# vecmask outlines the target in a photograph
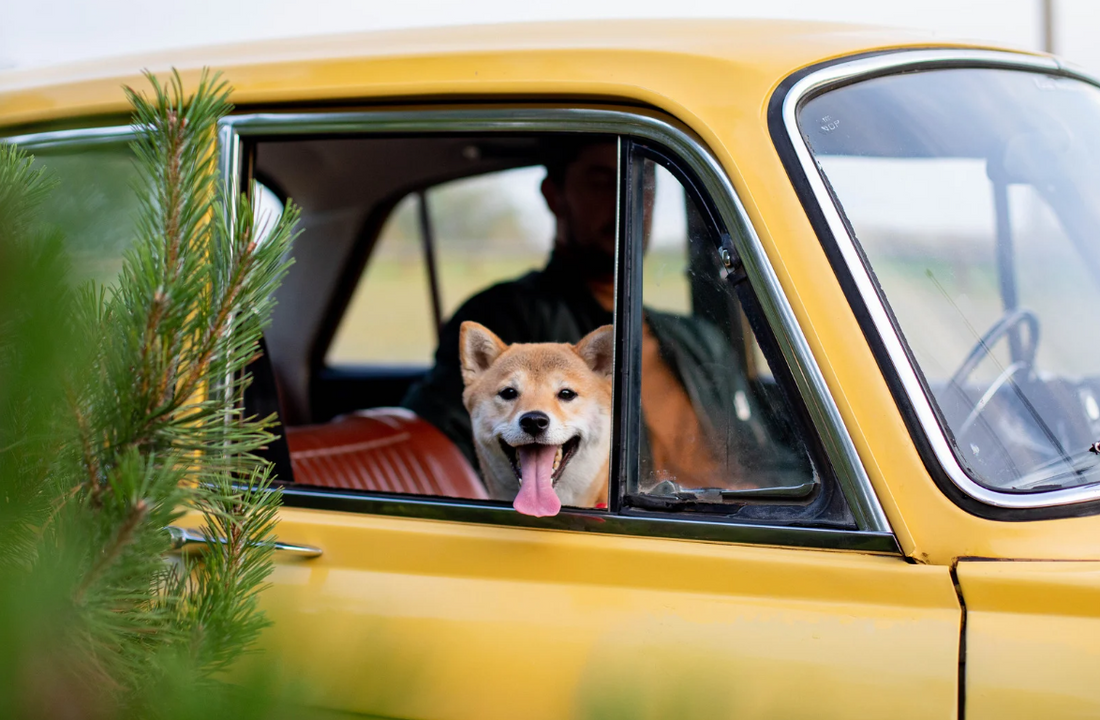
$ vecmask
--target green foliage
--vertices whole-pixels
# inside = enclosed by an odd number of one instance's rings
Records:
[[[31,160],[13,147],[0,145],[0,369],[0,567],[27,566],[35,556],[34,527],[41,524],[49,509],[49,465],[58,437],[53,430],[57,422],[45,408],[58,408],[62,399],[55,371],[70,345],[61,326],[54,331],[54,321],[65,316],[71,299],[63,280],[66,268],[59,237],[35,225],[33,212],[52,187],[42,170],[32,170]]]
[[[150,74],[151,96],[127,89],[141,133],[133,144],[138,171],[136,236],[114,286],[89,283],[71,290],[62,240],[36,214],[51,186],[46,175],[20,150],[0,144],[0,716],[60,715],[77,706],[88,716],[165,714],[157,700],[180,694],[180,687],[205,686],[253,643],[266,623],[256,604],[270,570],[279,493],[271,487],[270,467],[253,454],[270,440],[269,420],[243,417],[244,367],[254,358],[282,276],[297,211],[291,204],[263,239],[258,238],[248,199],[230,197],[218,184],[214,165],[216,122],[230,110],[227,85],[205,72],[193,96],[186,97],[178,74],[164,87]],[[167,561],[172,541],[165,528],[189,509],[202,517],[207,552]]]

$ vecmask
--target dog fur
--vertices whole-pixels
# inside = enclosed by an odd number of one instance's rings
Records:
[[[596,329],[574,345],[567,343],[504,343],[486,327],[467,320],[460,328],[460,357],[465,388],[462,400],[471,417],[476,451],[489,494],[493,499],[513,501],[517,511],[537,516],[555,515],[561,506],[594,507],[606,502],[611,434],[611,404],[613,356],[613,334],[611,324]]]

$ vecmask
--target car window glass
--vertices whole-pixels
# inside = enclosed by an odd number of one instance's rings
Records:
[[[720,512],[733,514],[749,497],[770,495],[803,503],[819,492],[820,483],[783,394],[770,372],[754,372],[762,360],[731,284],[716,263],[715,235],[674,175],[647,159],[643,164],[645,217],[638,231],[645,249],[642,292],[643,320],[641,348],[641,413],[640,476],[636,490],[644,500],[724,507]]]
[[[651,165],[654,169],[653,207],[651,213],[651,224],[643,268],[645,303],[647,308],[685,315],[691,312],[691,292],[689,278],[686,205],[683,188],[664,167]]]
[[[1088,308],[1100,308],[1100,285],[1095,282],[1086,264],[1081,262],[1079,253],[1049,204],[1032,185],[1013,185],[1008,187],[1008,202],[1018,267],[1017,290],[1020,305],[1031,309],[1043,320],[1043,338],[1037,349],[1036,363],[1047,371],[1061,376],[1082,377],[1095,372],[1093,358],[1100,356],[1100,334],[1088,332],[1090,312],[1082,313],[1075,304]]]
[[[691,313],[692,294],[688,250],[689,221],[688,208],[683,186],[664,167],[654,164],[654,190],[651,226],[643,270],[645,302],[647,308],[686,315]],[[745,344],[747,371],[751,377],[771,378],[772,374],[764,355],[748,327],[747,320],[742,312],[738,311],[740,341]]]
[[[114,281],[121,269],[123,255],[133,240],[138,199],[133,188],[139,177],[129,144],[124,141],[91,145],[71,144],[31,149],[37,165],[45,167],[58,184],[48,196],[42,208],[43,217],[62,231],[72,255],[74,280],[92,279],[109,284]]]
[[[446,319],[472,294],[504,280],[514,278],[545,263],[553,233],[553,220],[538,190],[546,170],[540,167],[514,169],[450,182],[433,187],[426,192],[442,319]],[[433,318],[432,299],[419,206],[420,194],[406,195],[386,221],[327,353],[327,366],[383,364],[429,366],[439,340]]]
[[[975,482],[997,492],[1042,493],[1095,484],[1100,477],[1100,458],[1091,450],[1100,431],[1100,340],[1088,330],[1100,292],[1100,264],[1096,247],[1099,146],[1094,128],[1100,115],[1100,92],[1095,86],[1069,78],[991,68],[948,68],[867,79],[824,92],[799,107],[799,126],[843,213],[910,350],[926,392],[916,403],[931,402],[941,431],[960,468]]]
[[[349,262],[364,263],[321,370],[305,385],[314,418],[304,423],[283,412],[294,483],[309,487],[495,502],[541,518],[571,507],[600,511],[625,498],[629,507],[706,513],[749,522],[806,522],[851,527],[842,496],[811,456],[813,437],[788,401],[789,373],[774,376],[754,333],[746,306],[718,262],[715,219],[672,164],[645,162],[645,218],[623,225],[623,141],[603,135],[516,136],[490,138],[445,137],[287,142],[257,149],[258,167],[280,188],[302,187],[303,228],[280,306],[295,310],[330,291],[316,285],[324,263],[339,269],[329,249],[347,242]],[[362,178],[371,178],[376,204],[391,201],[372,162],[399,152],[415,152],[425,177],[448,165],[491,168],[406,194],[389,212],[374,240],[356,237],[363,223],[325,223],[331,215],[352,216],[359,194],[334,195]],[[630,354],[616,350],[616,279],[623,247],[645,247],[639,270],[641,313]],[[269,349],[284,399],[296,391],[291,351],[304,335],[294,313],[275,318]],[[641,472],[612,477],[612,440],[621,411],[638,418],[626,430],[623,447],[637,448]],[[641,360],[641,392],[614,404],[613,385],[634,351]],[[342,183],[306,175],[296,157],[329,157]],[[496,366],[504,351],[528,359]],[[372,243],[356,261],[355,243]],[[372,207],[362,206],[358,217],[370,218]],[[431,258],[438,292],[431,292]]]
[[[75,281],[90,279],[111,285],[121,270],[123,255],[134,239],[139,199],[134,187],[140,178],[128,140],[99,142],[92,145],[70,144],[31,149],[36,165],[44,168],[57,185],[46,198],[41,211],[44,219],[61,230],[72,255]],[[257,181],[254,206],[256,224],[262,238],[282,213],[284,203],[268,188]]]
[[[907,340],[928,378],[934,383],[945,382],[966,358],[981,330],[992,326],[1004,312],[997,265],[994,192],[983,159],[917,159],[823,156],[820,160],[836,192],[843,197],[862,246],[877,262],[875,270],[880,282],[891,291],[891,308],[906,331]],[[1053,210],[1033,186],[1020,184],[1007,187],[1007,208],[1016,260],[1018,302],[1044,319],[1043,337],[1036,354],[1044,369],[1063,375],[1085,375],[1092,371],[1091,359],[1100,354],[1100,336],[1081,332],[1080,315],[1071,310],[1084,294],[1086,307],[1100,304],[1100,285],[1095,284]],[[1007,342],[991,346],[987,359],[976,366],[969,378],[990,383],[1012,363]],[[906,196],[905,204],[891,203],[891,197]]]
[[[975,344],[975,331],[993,325],[1003,312],[998,282],[994,244],[995,218],[993,191],[982,160],[958,158],[891,158],[828,156],[821,159],[836,192],[844,198],[861,242],[870,254],[880,261],[875,270],[880,282],[891,290],[891,308],[907,331],[907,341],[930,378],[945,382]],[[987,382],[999,373],[996,364],[1006,361],[1005,346],[995,346],[996,362],[982,363],[971,376]],[[908,199],[903,205],[889,201],[901,193]]]

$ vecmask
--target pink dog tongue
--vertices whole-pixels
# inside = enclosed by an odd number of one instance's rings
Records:
[[[520,462],[522,481],[519,492],[512,506],[519,512],[538,517],[557,515],[561,508],[561,503],[552,486],[553,463],[558,449],[557,445],[527,445],[517,447]]]

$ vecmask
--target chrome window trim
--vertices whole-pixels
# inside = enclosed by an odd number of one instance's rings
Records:
[[[509,504],[391,494],[358,493],[281,485],[284,498],[293,498],[292,506],[297,508],[360,513],[435,521],[471,523],[530,529],[590,533],[696,541],[733,543],[818,550],[833,550],[890,555],[901,554],[897,541],[892,532],[784,526],[727,522],[718,517],[684,517],[665,514],[660,515],[616,514],[600,511],[566,508],[554,517],[536,518],[515,512]]]
[[[813,157],[807,141],[798,128],[797,113],[803,103],[837,86],[903,71],[966,67],[995,68],[1054,73],[1097,84],[1097,80],[1078,72],[1069,70],[1052,58],[995,51],[963,50],[900,50],[891,53],[839,63],[808,74],[793,84],[783,100],[782,111],[783,123],[802,170],[860,297],[868,310],[872,322],[936,459],[953,484],[971,499],[997,508],[1010,509],[1032,509],[1062,506],[1100,499],[1100,485],[1028,494],[1000,492],[980,485],[965,472],[954,453],[906,348],[899,329],[892,322],[885,299],[879,292],[858,250],[857,242],[844,222],[841,209],[826,186],[823,173]]]
[[[693,136],[661,119],[619,110],[576,108],[519,109],[487,108],[456,110],[433,109],[298,113],[260,113],[231,116],[223,120],[219,131],[221,146],[220,168],[227,186],[237,188],[240,180],[241,141],[244,137],[276,134],[281,136],[310,134],[448,132],[573,132],[625,134],[660,143],[676,153],[699,178],[714,201],[723,220],[730,228],[748,276],[756,288],[763,311],[790,368],[857,525],[857,531],[828,531],[828,536],[871,535],[887,538],[895,553],[898,545],[850,436],[797,320],[736,190],[718,161]],[[701,525],[726,527],[739,537],[760,533],[762,542],[772,544],[816,545],[798,540],[813,534],[805,528],[710,521]],[[630,534],[653,534],[644,527],[655,519],[613,515]],[[377,512],[399,515],[403,503],[376,497],[371,502]],[[494,513],[495,524],[527,525],[522,515],[514,513]],[[436,506],[458,508],[464,504],[444,501],[418,500],[413,504],[421,508]],[[283,493],[315,498],[316,494],[287,487]],[[674,522],[687,526],[699,521],[677,518]],[[793,542],[776,542],[787,530]],[[602,513],[594,526],[611,519]],[[845,547],[827,542],[827,547]]]
[[[39,133],[30,133],[14,136],[0,137],[0,142],[17,145],[27,150],[44,149],[76,144],[83,145],[114,144],[129,141],[138,131],[138,127],[131,125],[125,125],[43,132]]]

